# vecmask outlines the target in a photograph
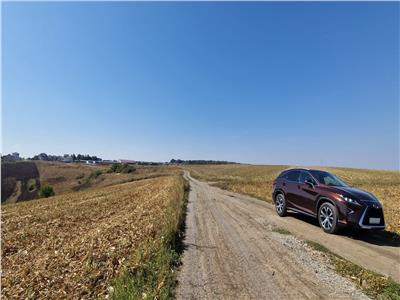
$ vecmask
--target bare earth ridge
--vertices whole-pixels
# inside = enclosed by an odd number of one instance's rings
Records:
[[[184,245],[183,264],[178,278],[177,299],[184,299],[337,299],[369,299],[366,295],[362,294],[350,281],[336,274],[326,263],[322,256],[307,246],[305,242],[290,235],[283,235],[273,231],[275,227],[286,228],[301,239],[319,242],[334,252],[373,271],[392,276],[396,281],[400,281],[399,263],[400,255],[398,245],[388,245],[378,240],[355,240],[347,236],[326,234],[318,227],[293,216],[281,218],[276,215],[273,205],[250,197],[219,189],[194,179],[185,171],[185,176],[190,182],[190,190]]]

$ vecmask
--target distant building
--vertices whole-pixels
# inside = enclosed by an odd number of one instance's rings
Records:
[[[72,156],[68,154],[64,154],[62,161],[66,163],[70,163],[73,162],[73,158]]]
[[[132,160],[120,159],[118,161],[119,163],[130,164],[136,164],[136,161]]]

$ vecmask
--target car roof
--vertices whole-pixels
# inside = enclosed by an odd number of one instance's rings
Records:
[[[283,170],[282,173],[284,173],[290,171],[318,171],[327,172],[327,171],[316,169],[300,168],[288,168],[290,169]]]
[[[281,172],[284,173],[282,172],[295,171],[309,171],[309,169],[303,168],[291,168],[287,169]]]

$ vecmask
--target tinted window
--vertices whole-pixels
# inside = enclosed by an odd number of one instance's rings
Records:
[[[335,186],[347,186],[346,184],[334,175],[330,173],[323,171],[318,171],[314,170],[309,172],[321,183],[326,185]]]
[[[305,183],[306,181],[310,181],[314,183],[315,182],[311,175],[307,172],[302,171],[300,175],[300,181],[301,183]]]
[[[285,178],[290,181],[294,181],[298,182],[300,173],[300,171],[291,171],[289,172],[285,175]]]
[[[278,178],[286,178],[287,172],[288,171],[283,171],[283,172],[279,174]]]

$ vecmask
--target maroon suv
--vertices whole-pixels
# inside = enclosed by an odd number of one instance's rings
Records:
[[[363,229],[385,229],[385,224],[382,206],[376,197],[372,194],[365,191],[350,187],[334,175],[328,172],[320,170],[304,169],[289,169],[281,173],[273,183],[273,199],[277,214],[283,217],[288,210],[312,216],[318,219],[320,225],[325,232],[330,233],[335,233],[338,229],[339,225],[350,226]]]

